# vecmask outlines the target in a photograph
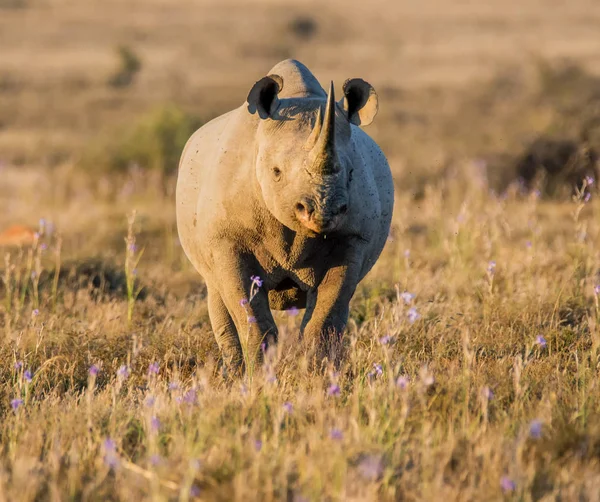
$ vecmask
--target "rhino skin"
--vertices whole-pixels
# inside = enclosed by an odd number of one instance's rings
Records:
[[[210,321],[225,364],[242,372],[249,361],[260,362],[263,346],[277,342],[277,328],[270,309],[306,308],[300,328],[304,338],[314,341],[320,349],[327,351],[328,343],[341,336],[349,316],[349,303],[359,282],[375,264],[388,237],[393,208],[394,190],[389,164],[378,145],[357,126],[370,124],[378,110],[377,96],[371,85],[360,79],[350,79],[343,85],[344,97],[336,104],[332,81],[328,95],[309,70],[297,60],[284,60],[251,88],[246,103],[206,124],[193,134],[186,145],[180,162],[176,195],[178,232],[185,254],[206,281]],[[252,280],[257,276],[261,278],[261,288]]]

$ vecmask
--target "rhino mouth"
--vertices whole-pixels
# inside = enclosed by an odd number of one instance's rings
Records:
[[[329,215],[327,218],[313,212],[299,211],[297,208],[296,213],[296,218],[303,228],[310,233],[317,235],[334,232],[339,228],[345,215],[346,209],[342,212],[338,211],[337,214]]]
[[[338,228],[339,224],[339,218],[335,218],[326,222],[320,222],[315,220],[311,220],[306,222],[302,222],[305,228],[317,235],[325,234],[334,232]]]

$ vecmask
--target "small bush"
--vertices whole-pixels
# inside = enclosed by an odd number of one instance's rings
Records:
[[[300,16],[294,18],[289,25],[290,30],[297,38],[302,40],[307,41],[313,38],[316,34],[318,30],[318,25],[315,19],[311,17],[305,16]]]
[[[588,185],[593,186],[598,178],[598,152],[584,143],[571,140],[541,137],[528,146],[516,163],[517,176],[522,180],[525,189],[530,190],[537,186],[542,193],[550,196],[559,195],[567,190],[572,194],[577,194],[578,191],[583,189],[588,192]]]
[[[26,8],[27,6],[27,0],[0,0],[0,9],[11,9]]]
[[[84,153],[80,163],[83,168],[89,171],[106,172],[122,172],[135,165],[143,169],[155,170],[166,174],[170,174],[176,171],[181,153],[187,141],[194,131],[200,127],[204,122],[200,117],[189,114],[174,105],[167,105],[142,116],[135,124],[122,130],[117,131],[97,143],[90,146]]]
[[[132,84],[137,74],[141,69],[142,65],[141,60],[133,50],[127,46],[121,46],[117,49],[119,61],[119,67],[112,77],[109,78],[108,83],[110,86],[118,88],[122,87],[126,87]]]

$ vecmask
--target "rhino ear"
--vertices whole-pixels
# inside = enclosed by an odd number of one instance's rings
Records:
[[[278,107],[279,101],[277,96],[283,87],[283,80],[280,76],[272,74],[267,76],[256,82],[250,91],[247,98],[248,105],[248,109],[251,114],[258,112],[261,119],[265,119],[273,114]]]
[[[346,81],[343,86],[344,98],[338,103],[345,112],[347,117],[350,122],[356,125],[363,126],[369,125],[373,120],[378,111],[378,97],[373,87],[367,82],[359,78],[353,78]]]

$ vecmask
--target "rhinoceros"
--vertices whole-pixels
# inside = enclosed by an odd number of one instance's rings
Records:
[[[278,332],[271,310],[305,309],[301,325],[301,335],[327,350],[327,340],[341,336],[349,315],[349,303],[358,284],[376,262],[388,237],[393,208],[394,190],[389,164],[378,145],[358,127],[370,124],[378,110],[378,96],[369,82],[356,78],[347,80],[343,87],[343,98],[336,103],[332,81],[327,94],[312,73],[299,61],[287,60],[278,64],[252,87],[243,105],[207,123],[194,133],[184,148],[179,167],[176,195],[178,230],[181,244],[188,258],[206,282],[210,321],[225,364],[242,372],[249,361],[259,362],[265,346],[277,341]]]

